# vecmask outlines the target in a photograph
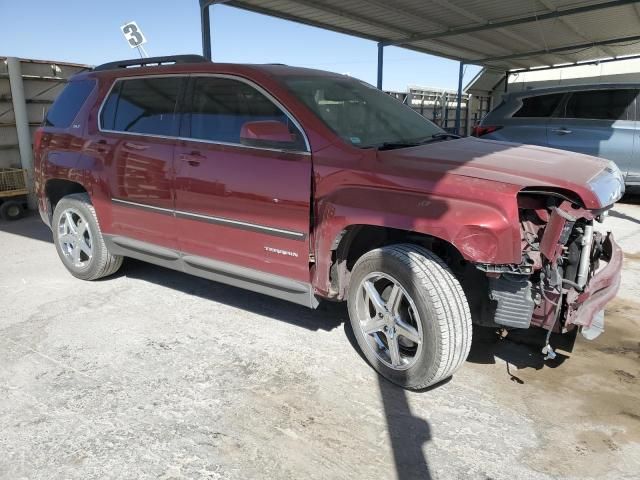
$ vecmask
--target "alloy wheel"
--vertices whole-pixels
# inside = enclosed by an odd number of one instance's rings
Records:
[[[73,208],[68,208],[62,212],[59,218],[58,227],[58,244],[64,256],[77,268],[85,268],[93,256],[93,241],[87,221],[79,211]]]
[[[423,342],[423,331],[421,322],[413,300],[399,282],[389,275],[381,272],[372,272],[363,279],[358,287],[358,295],[356,303],[356,311],[361,332],[368,346],[380,361],[389,367],[396,370],[405,370],[411,367],[416,361],[421,353]]]

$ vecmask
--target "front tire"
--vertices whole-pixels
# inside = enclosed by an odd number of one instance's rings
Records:
[[[109,252],[104,242],[95,211],[87,193],[67,195],[59,201],[55,208],[52,220],[52,227],[54,243],[59,256],[65,266],[73,276],[84,280],[95,280],[115,273],[122,266],[123,257],[114,255]]]
[[[399,244],[376,249],[365,254],[355,264],[351,277],[348,298],[349,316],[358,345],[369,362],[380,374],[400,386],[411,389],[421,389],[437,383],[451,376],[464,362],[470,350],[472,330],[471,317],[467,300],[460,284],[451,271],[440,258],[425,248],[411,244]]]

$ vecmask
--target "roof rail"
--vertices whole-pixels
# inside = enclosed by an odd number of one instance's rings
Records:
[[[209,62],[205,57],[193,54],[186,55],[162,56],[127,60],[123,60],[106,63],[97,66],[92,70],[97,71],[135,67],[156,66],[175,64],[202,63]]]

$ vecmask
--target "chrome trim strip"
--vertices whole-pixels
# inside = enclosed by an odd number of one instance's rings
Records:
[[[112,202],[118,204],[125,206],[130,206],[136,208],[153,210],[163,214],[174,215],[174,210],[155,206],[134,202],[129,201],[116,198],[111,198]]]
[[[290,239],[302,241],[307,237],[305,233],[273,227],[220,217],[206,215],[190,212],[175,210],[138,203],[115,198],[112,198],[112,202],[118,204],[135,208],[146,209],[160,213],[174,216],[174,217],[208,222],[210,223],[234,227],[246,230],[259,232]]]
[[[304,240],[306,235],[303,233],[272,227],[261,225],[220,217],[204,215],[190,212],[176,211],[175,214],[178,218],[183,218],[204,221],[211,223],[235,227],[253,231],[256,231],[295,240]]]
[[[311,149],[308,137],[302,126],[288,110],[272,95],[259,85],[248,79],[238,76],[226,74],[204,73],[198,73],[188,74],[167,74],[130,76],[118,78],[113,82],[103,99],[98,112],[97,120],[98,130],[104,133],[109,133],[159,138],[197,142],[218,145],[229,146],[260,150],[294,154],[311,155]],[[130,132],[117,131],[102,128],[101,121],[101,116],[103,108],[112,91],[118,82],[125,81],[130,79],[153,78],[170,78],[173,77],[207,77],[224,78],[239,81],[248,85],[256,89],[283,111],[283,112],[301,132],[305,141],[306,151],[289,150],[272,148],[249,146],[237,143],[213,141],[188,137],[174,136],[169,136]]]

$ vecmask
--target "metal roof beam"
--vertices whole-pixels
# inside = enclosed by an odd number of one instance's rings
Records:
[[[492,62],[510,60],[514,59],[532,57],[540,55],[568,52],[575,50],[579,50],[602,46],[628,42],[640,42],[640,35],[617,38],[599,41],[589,42],[585,43],[540,50],[524,52],[502,56],[481,58],[469,61],[469,63],[474,63],[483,64],[487,62]]]
[[[357,13],[352,12],[343,8],[332,6],[328,8],[311,0],[296,0],[297,3],[316,10],[325,14],[329,14],[344,18],[368,26],[390,31],[397,34],[401,34],[405,33],[402,27],[382,21]]]
[[[495,30],[501,28],[558,18],[573,15],[601,10],[631,4],[637,4],[639,0],[611,0],[605,2],[589,5],[559,10],[502,21],[488,22],[483,24],[464,27],[451,28],[430,34],[409,36],[405,39],[386,43],[388,45],[399,46],[414,42],[435,39],[444,37],[478,32],[488,30]]]
[[[515,74],[529,72],[533,72],[566,68],[588,65],[597,65],[605,63],[616,62],[627,60],[631,60],[640,59],[640,54],[634,54],[636,55],[631,55],[600,60],[593,60],[567,63],[560,65],[555,65],[543,67],[533,67],[513,69],[508,72],[511,74]]]
[[[559,21],[566,26],[584,41],[589,41],[589,37],[582,32],[578,26],[576,26],[574,20],[570,18],[560,18]],[[550,10],[554,10],[556,8],[554,4],[549,0],[538,0],[540,3]],[[599,50],[602,52],[603,56],[615,56],[615,52],[608,48],[604,47],[600,47]]]
[[[461,16],[474,21],[478,24],[484,24],[489,23],[487,19],[472,12],[469,9],[460,7],[446,0],[429,0],[445,10],[451,11]],[[496,32],[518,42],[526,44],[530,47],[537,47],[538,45],[534,42],[504,27],[495,30]],[[549,62],[550,64],[557,63],[560,58],[559,56],[554,57],[548,56],[555,60]],[[550,10],[556,10],[556,7],[550,7],[547,5],[543,5]]]

